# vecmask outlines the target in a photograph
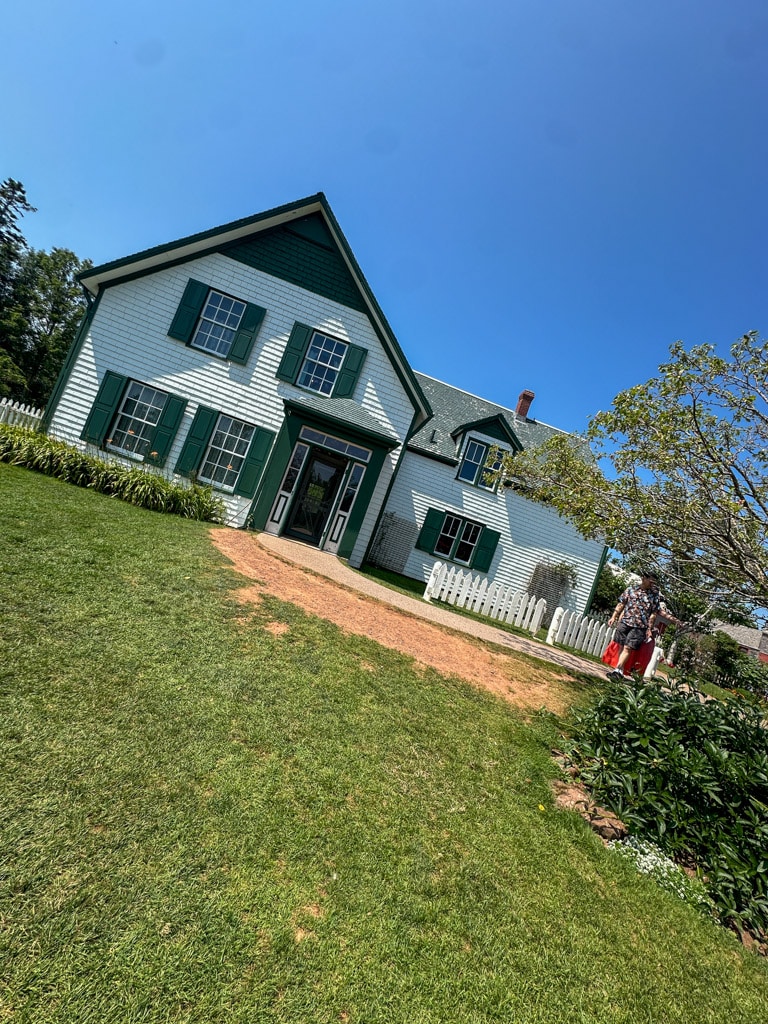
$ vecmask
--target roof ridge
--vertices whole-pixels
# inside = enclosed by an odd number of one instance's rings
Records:
[[[515,410],[485,397],[466,390],[419,370],[413,372],[419,376],[433,381],[469,397],[474,398],[487,404],[512,414],[516,422],[526,422],[535,424],[566,435],[572,436],[574,432],[568,431],[535,418],[523,417],[519,417]]]

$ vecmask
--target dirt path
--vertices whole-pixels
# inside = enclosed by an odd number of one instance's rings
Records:
[[[346,632],[370,638],[385,646],[410,656],[418,663],[433,668],[446,676],[457,676],[501,697],[518,707],[530,710],[545,707],[558,713],[564,711],[572,701],[574,676],[559,666],[534,665],[524,656],[496,652],[477,639],[462,636],[344,586],[281,558],[261,545],[252,533],[226,529],[212,531],[211,536],[216,547],[232,561],[237,571],[254,582],[254,586],[243,588],[239,595],[244,602],[258,602],[264,592],[299,606],[304,610],[334,623]]]

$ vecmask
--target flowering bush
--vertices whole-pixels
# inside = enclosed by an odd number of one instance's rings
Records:
[[[212,489],[195,484],[188,486],[174,482],[147,466],[129,466],[84,452],[63,442],[34,431],[0,424],[0,461],[28,468],[82,487],[87,487],[143,508],[203,521],[222,522],[225,509],[220,498],[212,493]]]
[[[661,849],[653,843],[630,835],[623,841],[612,841],[607,845],[621,856],[632,862],[640,873],[651,876],[662,887],[690,905],[709,913],[714,913],[715,907],[705,885],[700,879],[689,877],[682,868],[665,855]]]

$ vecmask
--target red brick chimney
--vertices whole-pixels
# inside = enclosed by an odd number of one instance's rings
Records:
[[[515,412],[518,417],[527,418],[530,406],[535,396],[533,392],[529,390],[523,390],[519,396]]]

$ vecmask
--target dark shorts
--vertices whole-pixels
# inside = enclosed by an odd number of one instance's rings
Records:
[[[614,641],[621,646],[634,651],[639,650],[646,641],[647,637],[647,628],[630,626],[620,622],[614,635]]]

